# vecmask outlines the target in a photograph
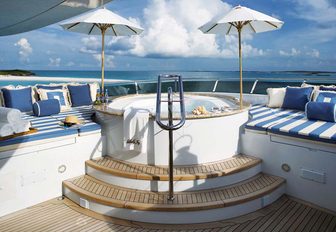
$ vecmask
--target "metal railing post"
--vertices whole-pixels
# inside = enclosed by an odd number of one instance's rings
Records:
[[[255,80],[255,81],[251,89],[250,94],[253,94],[254,91],[258,82],[258,80]]]
[[[218,82],[218,80],[216,80],[216,81],[213,88],[212,92],[215,92],[217,88]]]
[[[173,146],[173,131],[179,129],[184,125],[185,121],[185,110],[184,99],[183,84],[181,76],[174,75],[170,75],[164,76],[160,75],[158,78],[157,92],[156,111],[156,116],[155,120],[160,127],[165,130],[168,130],[169,134],[169,155],[168,159],[169,165],[169,191],[168,200],[173,202],[174,198],[174,184],[173,186],[174,177],[173,173],[174,169],[173,157],[174,153]],[[168,87],[168,100],[162,100],[161,95],[161,84],[162,84],[161,80],[162,78],[175,80],[175,91],[179,90],[179,100],[173,100],[173,92],[172,87]],[[161,102],[168,102],[168,125],[164,124],[161,120]],[[180,102],[180,121],[176,124],[173,123],[173,102]]]
[[[171,130],[169,130],[169,193],[168,200],[172,201],[174,200],[174,196],[173,175],[173,131]],[[170,86],[168,89],[168,126],[171,127],[173,126],[173,102],[172,89]]]

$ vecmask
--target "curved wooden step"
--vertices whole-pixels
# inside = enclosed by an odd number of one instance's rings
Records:
[[[231,158],[216,162],[197,165],[183,166],[174,166],[174,181],[182,181],[204,179],[225,176],[245,170],[255,166],[262,162],[260,159],[251,156],[241,155],[236,155]],[[160,166],[148,165],[126,162],[128,161],[117,160],[107,156],[99,159],[86,161],[86,165],[97,170],[116,176],[135,179],[169,181],[168,172],[168,166]]]
[[[168,192],[155,192],[135,190],[120,187],[108,184],[86,175],[63,182],[63,187],[77,194],[82,198],[112,207],[146,211],[195,211],[227,207],[239,204],[259,198],[268,194],[281,186],[286,181],[282,178],[263,174],[259,174],[247,180],[230,186],[220,188],[200,191],[178,192],[175,195],[175,200],[172,202],[167,200]]]

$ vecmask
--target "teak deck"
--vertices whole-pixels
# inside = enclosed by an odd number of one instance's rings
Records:
[[[228,175],[245,170],[261,163],[260,159],[254,157],[243,155],[237,155],[225,160],[200,165],[180,166],[174,165],[174,180],[190,180],[211,178]],[[158,166],[138,164],[114,159],[107,156],[100,159],[86,161],[86,165],[103,172],[110,174],[127,178],[147,180],[157,180],[166,181],[169,179],[168,174],[168,166]]]
[[[153,192],[130,189],[108,184],[86,175],[62,182],[65,187],[78,194],[84,198],[90,200],[103,204],[119,208],[124,208],[140,210],[161,211],[186,211],[219,208],[240,204],[244,202],[250,201],[266,195],[282,185],[286,181],[282,178],[265,174],[259,174],[251,178],[233,185],[228,186],[215,189],[195,191],[176,192],[174,202],[168,201],[168,192]]]
[[[40,232],[61,231],[101,232],[105,231],[122,232],[166,232],[170,231],[199,232],[227,232],[231,231],[238,232],[244,232],[281,231],[285,232],[289,231],[306,232],[312,231],[327,232],[331,232],[336,231],[336,214],[319,209],[287,196],[284,196],[271,205],[255,212],[236,218],[211,223],[207,223],[187,225],[166,225],[142,223],[116,219],[100,215],[88,210],[84,209],[67,199],[61,200],[54,199],[0,218],[0,228],[1,232],[32,231]]]

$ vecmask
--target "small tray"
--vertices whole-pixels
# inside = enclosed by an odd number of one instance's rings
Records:
[[[25,135],[36,133],[38,130],[35,128],[29,128],[29,131],[24,132],[20,133],[18,133],[11,135],[3,137],[0,137],[0,141],[2,141],[14,138]]]

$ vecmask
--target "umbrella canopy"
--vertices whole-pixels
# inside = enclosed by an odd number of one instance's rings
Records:
[[[74,32],[82,33],[90,35],[102,35],[102,52],[101,56],[102,62],[102,90],[104,90],[104,39],[105,35],[118,36],[126,36],[137,35],[143,32],[142,28],[136,24],[116,14],[111,11],[103,8],[81,15],[66,21],[61,24],[64,30],[68,30]]]
[[[242,62],[241,39],[241,33],[256,33],[263,32],[280,29],[284,23],[282,21],[246,7],[240,6],[235,6],[230,12],[225,15],[220,15],[216,17],[209,22],[199,28],[203,33],[208,34],[234,34],[238,35],[239,43],[239,56],[240,78],[240,107],[242,107],[242,94],[243,90],[242,79]]]

